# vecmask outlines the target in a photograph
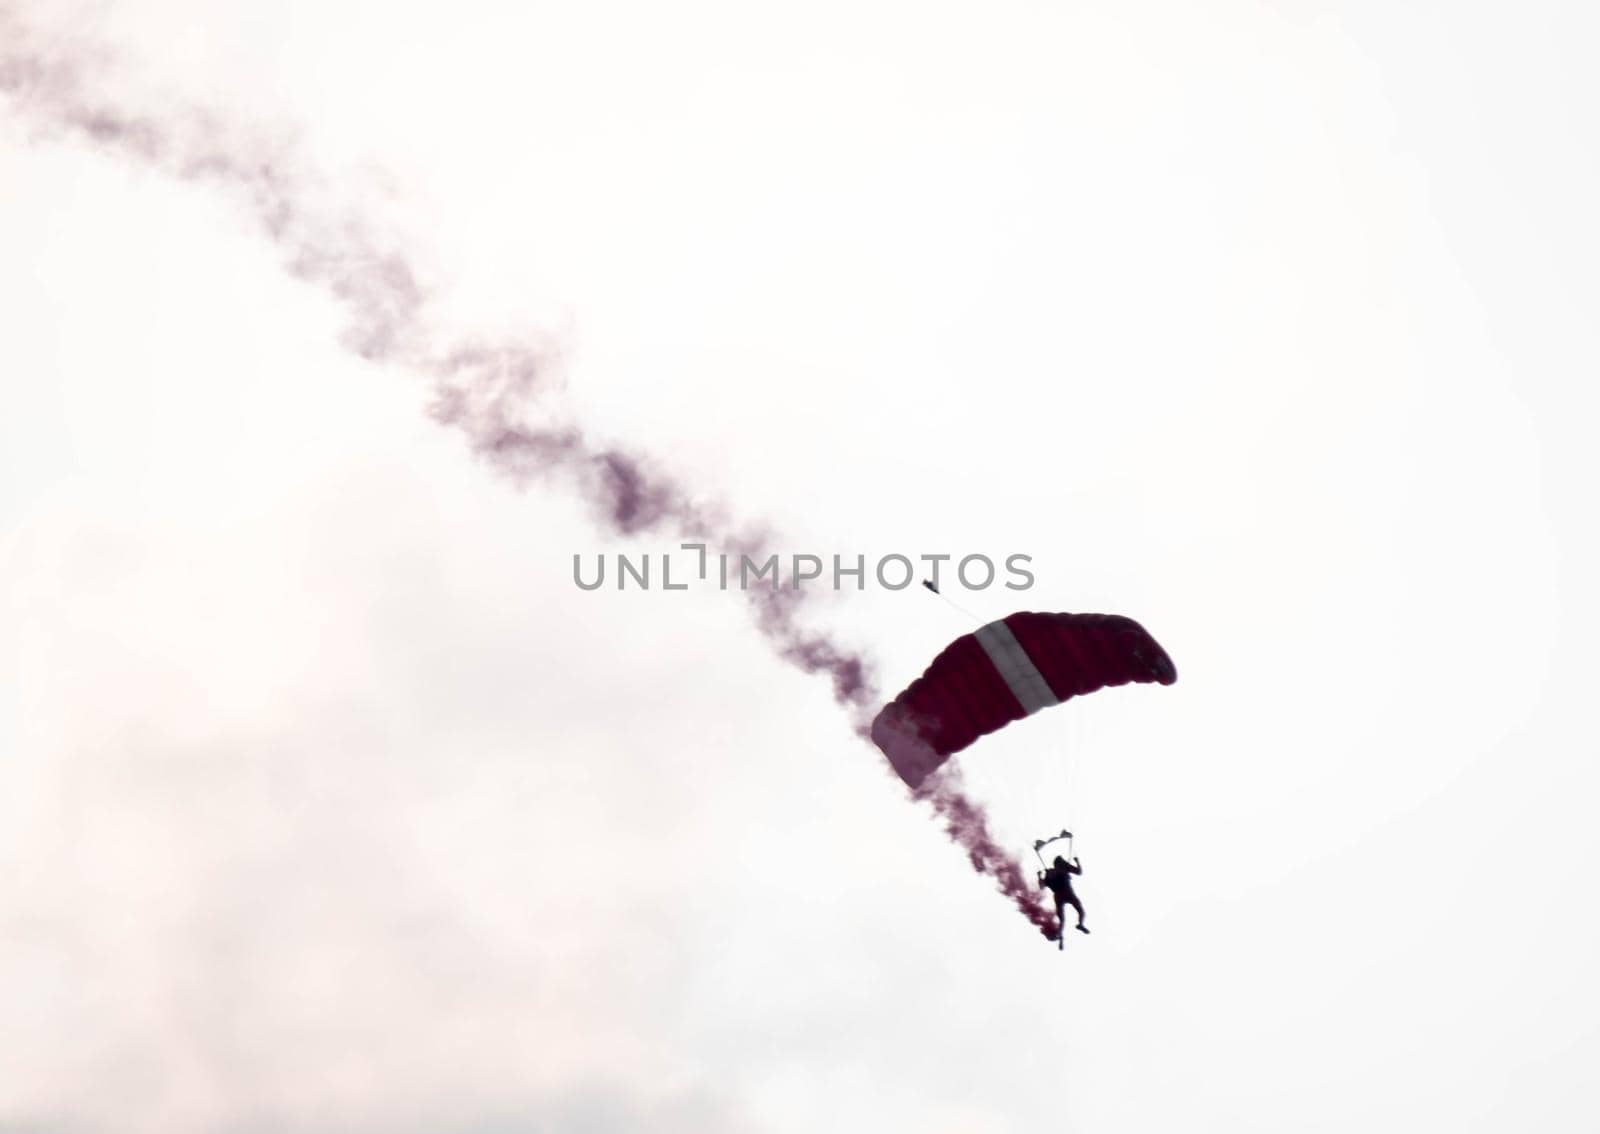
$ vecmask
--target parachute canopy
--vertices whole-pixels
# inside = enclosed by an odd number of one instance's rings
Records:
[[[881,709],[871,725],[870,735],[902,779],[914,790],[953,754],[1010,723],[1071,698],[1129,682],[1173,684],[1177,670],[1164,650],[1139,623],[1120,615],[1017,612],[957,639],[940,652],[922,675]]]

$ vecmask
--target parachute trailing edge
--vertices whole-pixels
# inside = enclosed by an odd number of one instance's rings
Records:
[[[1017,612],[952,641],[917,679],[878,712],[869,733],[901,779],[914,790],[949,757],[1012,722],[1075,697],[1129,683],[1173,684],[1178,674],[1168,654],[1139,623],[1121,615]]]

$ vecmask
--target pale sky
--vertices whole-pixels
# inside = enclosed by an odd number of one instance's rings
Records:
[[[675,537],[607,538],[562,483],[509,484],[430,418],[422,382],[340,348],[341,311],[294,275],[235,198],[52,130],[0,82],[0,1109],[2,1134],[526,1134],[1096,1131],[1592,1131],[1600,1126],[1600,915],[1585,895],[1597,851],[1596,538],[1600,103],[1594,11],[1562,4],[525,3],[346,0],[0,0],[0,64],[27,48],[83,61],[101,98],[158,121],[205,113],[226,136],[270,139],[315,173],[318,198],[399,235],[461,333],[534,335],[560,348],[559,405],[598,437],[640,450],[795,553],[1033,555],[1034,589],[951,595],[981,619],[1023,609],[1121,612],[1143,621],[1177,661],[1176,686],[1111,690],[1018,724],[958,758],[1010,845],[1073,826],[1093,933],[1058,951],[1018,919],[853,733],[824,683],[776,660],[731,595],[576,589],[572,554],[671,551]],[[821,601],[814,623],[872,656],[890,694],[972,623],[924,593],[868,590]]]

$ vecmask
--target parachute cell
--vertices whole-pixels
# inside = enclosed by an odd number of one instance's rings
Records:
[[[986,735],[1042,709],[1106,687],[1134,683],[1173,684],[1176,668],[1162,647],[1136,621],[1119,615],[1017,612],[955,640],[934,659],[924,674],[883,707],[871,724],[871,736],[901,778],[914,790],[952,755]]]

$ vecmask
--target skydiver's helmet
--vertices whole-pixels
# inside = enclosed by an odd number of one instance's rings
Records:
[[[1054,867],[1063,869],[1068,865],[1062,856],[1056,855],[1052,864]]]

